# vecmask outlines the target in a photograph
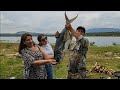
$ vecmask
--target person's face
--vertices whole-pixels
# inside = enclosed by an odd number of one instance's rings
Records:
[[[27,47],[32,47],[33,45],[33,41],[31,36],[27,36],[27,37],[24,43]]]
[[[41,40],[42,45],[46,45],[48,42],[47,37],[46,37],[42,39]]]
[[[84,34],[83,30],[79,29],[75,31],[81,35],[85,35]]]

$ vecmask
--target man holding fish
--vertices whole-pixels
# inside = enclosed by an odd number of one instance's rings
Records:
[[[66,78],[71,79],[86,79],[86,70],[87,72],[86,67],[86,56],[88,49],[89,43],[88,39],[84,38],[85,34],[86,31],[84,27],[81,26],[77,27],[77,28],[75,31],[69,22],[67,22],[65,26],[66,29],[69,30],[76,39],[76,41],[72,47],[71,46],[70,52],[70,56],[68,68],[68,77]]]
[[[78,15],[75,17],[71,19],[68,19],[67,14],[66,16],[66,11],[65,13],[65,17],[66,23],[65,28],[60,32],[62,33],[57,32],[55,33],[56,41],[54,51],[54,57],[57,62],[61,62],[63,60],[65,51],[68,49],[69,46],[70,54],[68,69],[68,77],[66,78],[71,79],[82,79],[80,78],[85,79],[86,77],[86,56],[88,49],[89,43],[88,39],[84,38],[85,34],[86,31],[84,27],[80,26],[79,26],[75,31],[72,27],[70,23],[72,23],[78,16]],[[72,45],[71,43],[73,35],[76,39],[76,42]]]

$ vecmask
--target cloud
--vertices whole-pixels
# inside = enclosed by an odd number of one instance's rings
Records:
[[[3,24],[13,24],[14,22],[8,18],[4,17],[4,16],[1,12],[0,15],[0,22]]]
[[[114,12],[106,11],[105,13],[105,11],[100,14],[100,15],[97,19],[93,19],[92,22],[92,24],[88,27],[98,27],[111,28],[120,28],[120,12]]]
[[[9,32],[11,33],[15,33],[19,31],[24,31],[44,33],[53,33],[57,31],[62,31],[63,27],[64,29],[65,24],[64,11],[1,11],[0,14],[1,28],[1,32],[4,33],[11,31]],[[92,28],[111,27],[116,28],[120,28],[120,11],[68,11],[66,12],[69,19],[73,18],[74,17],[78,14],[78,17],[72,24],[75,29],[79,26],[81,25],[87,28],[87,29]]]

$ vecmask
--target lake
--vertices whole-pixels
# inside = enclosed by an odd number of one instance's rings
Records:
[[[100,46],[108,46],[113,45],[113,43],[119,44],[120,46],[120,37],[116,37],[108,36],[110,37],[96,36],[92,37],[94,36],[89,36],[91,37],[86,37],[89,41],[90,42],[95,42],[95,45]],[[0,37],[0,41],[5,42],[18,42],[19,44],[20,40],[20,37]],[[48,37],[49,42],[51,43],[55,43],[56,39],[55,37]],[[33,40],[36,42],[34,43],[38,43],[37,38],[37,36],[33,37]],[[73,38],[73,42],[75,39],[76,38]]]

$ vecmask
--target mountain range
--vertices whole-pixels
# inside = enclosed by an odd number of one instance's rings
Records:
[[[93,35],[91,36],[105,36],[103,35],[108,36],[120,36],[120,29],[116,28],[93,28],[91,29],[87,29],[86,32],[87,35],[89,36]],[[30,32],[24,31],[20,31],[18,32],[10,34],[12,33],[0,33],[0,36],[20,36],[25,33],[29,33],[33,35],[34,36],[38,36],[40,34],[44,34],[48,36],[54,36],[54,33],[47,33],[49,32],[44,33]]]
[[[32,36],[36,36],[40,34],[44,34],[48,36],[53,36],[55,34],[51,33],[42,33],[30,32],[24,31],[20,31],[15,33],[17,35],[21,35],[25,33],[28,33],[34,35]]]
[[[86,30],[86,33],[94,33],[107,32],[120,32],[120,29],[116,28],[94,28]]]
[[[93,29],[88,29],[87,28],[86,33],[95,33],[108,32],[120,32],[120,29],[116,28],[91,28]],[[27,31],[20,31],[15,34],[22,34],[27,32]],[[27,33],[34,34],[38,34],[40,33],[30,32],[29,32]],[[53,33],[49,34],[52,35],[52,34]]]

